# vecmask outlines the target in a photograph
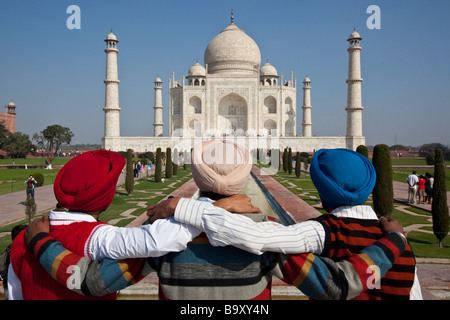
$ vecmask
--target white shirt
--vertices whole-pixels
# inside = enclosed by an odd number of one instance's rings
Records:
[[[158,220],[152,224],[134,228],[121,228],[106,224],[100,225],[93,229],[84,249],[84,256],[88,257],[94,260],[103,260],[104,258],[117,259],[153,257],[158,257],[170,252],[178,252],[186,249],[187,243],[191,241],[202,232],[194,227],[177,222],[172,218],[168,219]],[[77,222],[85,221],[92,222],[97,221],[91,215],[77,212],[51,211],[49,217],[50,221],[50,225],[66,225]],[[11,300],[15,300],[22,299],[21,284],[10,263],[8,271],[8,286],[9,296]]]
[[[410,174],[412,175],[409,175],[406,179],[410,187],[418,188],[417,187],[417,183],[419,182],[419,178],[414,174]]]
[[[242,215],[230,213],[209,203],[186,199],[180,199],[175,211],[175,220],[195,226],[205,232],[212,245],[219,246],[231,245],[255,254],[261,254],[267,251],[289,254],[296,254],[309,252],[320,254],[324,248],[325,238],[325,230],[319,222],[310,220],[287,226],[274,222],[255,222],[251,219]],[[372,219],[379,220],[371,206],[343,206],[330,213],[340,217],[364,219]],[[423,300],[416,269],[416,274],[410,296],[410,300]]]

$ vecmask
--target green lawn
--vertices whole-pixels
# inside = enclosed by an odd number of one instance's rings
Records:
[[[35,175],[36,173],[40,173],[44,175],[44,185],[54,184],[53,183],[56,176],[60,169],[53,169],[49,170],[45,169],[27,169],[29,170],[21,169],[0,169],[0,195],[9,193],[13,192],[26,190],[26,184],[25,182],[30,175]]]
[[[0,165],[24,165],[25,163],[28,165],[41,165],[45,166],[45,159],[41,157],[31,158],[31,157],[26,159],[22,158],[4,159],[0,159]],[[52,163],[52,165],[63,165],[68,162],[71,158],[67,157],[65,158],[55,158]]]
[[[422,166],[427,165],[426,162],[425,158],[408,158],[396,157],[392,157],[391,159],[392,165],[414,166]],[[450,165],[450,161],[448,160],[443,162],[446,165]]]

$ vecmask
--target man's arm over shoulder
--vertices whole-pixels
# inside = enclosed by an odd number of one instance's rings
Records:
[[[80,294],[88,296],[103,296],[123,289],[137,282],[150,272],[151,270],[146,259],[133,259],[121,260],[103,259],[101,262],[77,255],[66,249],[58,242],[47,233],[41,232],[31,239],[28,246],[38,260],[51,277],[65,287]]]
[[[249,218],[238,214],[233,214],[221,208],[215,206],[209,203],[181,198],[175,208],[174,219],[185,224],[191,225],[202,230],[208,237],[212,245],[217,246],[221,246],[232,245],[246,251],[256,254],[261,254],[268,251],[283,253],[296,253],[311,252],[319,254],[322,251],[325,239],[325,232],[322,225],[318,222],[314,221],[307,221],[290,226],[286,226],[273,222],[256,222]]]
[[[392,267],[394,260],[402,254],[406,246],[406,242],[398,233],[390,232],[383,238],[361,251],[361,253],[352,255],[348,259],[338,262],[336,262],[329,258],[307,254],[280,256],[284,281],[293,285],[309,297],[315,299],[323,299],[344,300],[351,299],[368,289],[374,286],[388,270]]]
[[[187,248],[187,243],[191,241],[201,233],[201,231],[193,227],[177,222],[172,218],[158,220],[151,224],[133,228],[122,228],[106,225],[99,228],[93,234],[87,250],[91,259],[100,260],[105,258],[116,259],[138,258],[151,257],[158,257],[170,252],[179,252]]]

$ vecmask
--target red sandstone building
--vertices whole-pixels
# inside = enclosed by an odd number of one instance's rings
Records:
[[[14,103],[12,101],[7,105],[5,107],[5,111],[4,113],[0,113],[0,122],[4,124],[8,131],[10,131],[11,133],[15,133],[15,124],[16,110],[15,112],[16,107]]]

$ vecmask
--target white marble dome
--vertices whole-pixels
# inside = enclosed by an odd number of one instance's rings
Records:
[[[118,41],[117,40],[117,38],[115,34],[111,31],[107,36],[106,40]]]
[[[197,63],[192,66],[189,70],[188,73],[188,77],[198,77],[198,76],[202,77],[206,76],[206,70],[202,65],[197,62]]]
[[[359,33],[355,30],[354,30],[349,37],[349,39],[362,39]]]
[[[212,74],[225,72],[228,73],[247,74],[251,73],[253,74],[257,73],[261,62],[261,54],[258,46],[255,41],[233,23],[231,23],[228,27],[220,32],[208,45],[205,51],[204,58],[204,63],[208,65],[208,73]]]
[[[263,76],[278,76],[276,68],[268,62],[267,62],[261,67],[260,71],[260,75]]]

